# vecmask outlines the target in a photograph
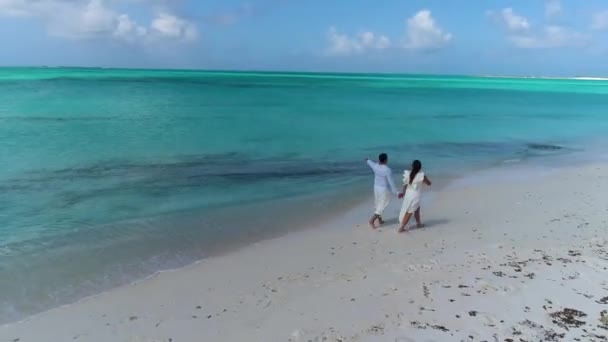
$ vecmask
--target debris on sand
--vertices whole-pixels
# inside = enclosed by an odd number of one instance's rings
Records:
[[[384,331],[385,329],[383,325],[373,325],[375,326],[371,326],[368,330],[369,333],[376,335],[380,335],[384,334]]]
[[[604,297],[596,301],[599,304],[608,304],[608,296],[606,297]]]
[[[438,325],[432,325],[428,323],[423,323],[415,321],[410,322],[410,324],[414,327],[418,329],[433,329],[438,330],[444,332],[449,332],[450,330],[444,326]]]
[[[544,336],[543,337],[542,341],[550,341],[555,342],[562,341],[565,337],[566,333],[559,333],[551,329],[546,329],[543,325],[533,322],[529,320],[526,320],[519,323],[521,324],[519,325],[529,328],[540,331],[540,336]],[[521,338],[520,341],[524,341]]]
[[[570,328],[575,328],[580,327],[586,324],[586,322],[579,319],[587,316],[587,314],[581,311],[575,309],[567,308],[562,309],[564,310],[554,312],[549,315],[553,318],[553,323],[567,330]]]

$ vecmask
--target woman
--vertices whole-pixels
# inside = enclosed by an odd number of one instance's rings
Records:
[[[420,216],[420,204],[421,190],[423,183],[431,187],[431,182],[422,171],[422,165],[419,160],[415,160],[412,164],[411,171],[404,171],[403,181],[404,183],[403,192],[399,194],[399,198],[403,198],[403,202],[399,217],[400,225],[399,233],[407,231],[407,225],[413,213],[417,224],[419,228],[423,227]]]

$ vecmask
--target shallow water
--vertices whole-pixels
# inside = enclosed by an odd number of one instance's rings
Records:
[[[251,241],[277,233],[293,219],[306,219],[335,209],[335,198],[369,186],[369,171],[361,160],[387,151],[396,175],[415,157],[423,160],[427,173],[449,177],[484,168],[536,161],[543,164],[546,157],[594,154],[608,128],[608,81],[505,79],[443,76],[307,74],[81,69],[0,69],[0,228],[0,322],[6,322],[140,278],[162,269],[180,266],[216,252],[236,241]]]

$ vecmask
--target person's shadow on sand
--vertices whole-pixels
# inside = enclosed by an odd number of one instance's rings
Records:
[[[410,230],[416,229],[429,228],[445,225],[451,222],[447,219],[430,219],[426,221],[423,221],[424,227],[420,228],[418,228],[414,225],[410,226]],[[386,220],[383,226],[397,225],[399,223],[398,218],[394,218],[392,219]]]

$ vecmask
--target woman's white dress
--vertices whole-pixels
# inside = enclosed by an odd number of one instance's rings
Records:
[[[421,171],[418,172],[410,184],[410,170],[405,170],[403,176],[403,181],[404,185],[407,184],[406,192],[405,192],[402,205],[399,216],[399,222],[402,222],[404,217],[408,213],[413,214],[420,206],[421,191],[424,181],[424,173]]]

